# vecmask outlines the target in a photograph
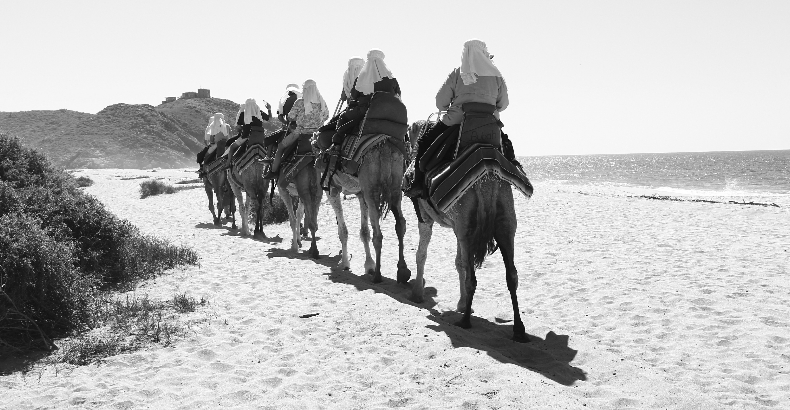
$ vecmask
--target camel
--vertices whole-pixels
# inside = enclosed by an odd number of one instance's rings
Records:
[[[265,163],[262,158],[255,158],[249,166],[242,171],[239,164],[230,160],[231,164],[227,170],[227,179],[236,198],[242,221],[241,236],[250,236],[249,223],[250,214],[254,213],[255,226],[252,236],[257,239],[267,238],[262,229],[263,205],[269,185],[269,180],[263,178]],[[245,202],[243,197],[242,190],[247,193],[247,201]],[[231,159],[233,153],[229,153]]]
[[[357,178],[339,171],[333,175],[330,187],[329,201],[335,213],[338,226],[338,233],[342,246],[342,258],[338,266],[343,269],[350,269],[347,245],[348,232],[345,221],[340,196],[341,191],[345,194],[356,194],[360,204],[361,216],[360,236],[364,245],[366,256],[364,266],[367,273],[372,274],[374,283],[382,282],[381,267],[381,251],[383,236],[380,226],[380,221],[389,209],[396,219],[396,231],[399,243],[399,257],[397,279],[399,283],[407,283],[411,275],[404,258],[404,248],[403,239],[406,227],[401,205],[402,195],[401,189],[405,164],[403,154],[393,144],[386,142],[372,148],[362,157],[362,164],[359,169]],[[373,228],[373,242],[376,254],[375,263],[371,257],[369,244],[371,239],[368,224],[368,217]]]
[[[288,210],[290,226],[292,231],[291,251],[298,252],[301,247],[301,239],[302,233],[300,222],[304,215],[304,228],[310,231],[311,239],[311,246],[307,254],[312,258],[316,259],[320,256],[317,247],[315,234],[318,228],[318,212],[323,194],[320,182],[320,174],[312,160],[311,163],[300,170],[289,184],[285,186],[279,182],[285,177],[281,174],[277,184],[280,197]],[[298,197],[299,201],[296,211],[294,211],[292,196]]]
[[[212,214],[213,218],[213,222],[215,226],[221,226],[221,216],[222,212],[229,205],[230,215],[226,209],[226,215],[232,218],[232,229],[237,229],[235,222],[235,208],[233,205],[233,199],[227,189],[228,183],[225,172],[220,171],[203,177],[204,186],[208,199],[208,207]],[[215,213],[214,202],[214,196],[216,196],[217,202],[217,210]]]
[[[411,300],[417,303],[423,303],[425,281],[424,272],[428,246],[431,238],[434,222],[454,230],[457,240],[457,252],[455,262],[459,277],[460,293],[457,310],[463,313],[463,318],[455,324],[465,329],[471,327],[472,302],[477,282],[474,269],[479,269],[486,256],[499,248],[506,268],[506,280],[512,303],[514,318],[513,339],[518,342],[528,342],[524,326],[520,316],[516,291],[518,286],[518,274],[514,262],[514,241],[517,224],[512,191],[509,182],[502,181],[490,173],[478,180],[446,213],[437,212],[424,198],[418,200],[420,214],[423,220],[418,226],[420,239],[416,257],[417,273],[412,289]]]

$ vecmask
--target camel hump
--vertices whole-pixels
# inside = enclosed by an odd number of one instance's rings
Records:
[[[400,99],[394,93],[384,92],[375,92],[371,98],[370,105],[360,128],[360,135],[371,134],[384,134],[404,140],[409,128],[408,122],[407,109]]]

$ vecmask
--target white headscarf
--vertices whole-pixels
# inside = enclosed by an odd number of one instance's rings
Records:
[[[349,98],[352,87],[354,87],[354,82],[365,64],[365,60],[360,57],[354,57],[348,60],[348,67],[344,74],[343,79],[343,89],[347,98],[348,96]]]
[[[284,105],[287,100],[289,96],[289,92],[293,92],[297,95],[297,99],[302,98],[302,92],[297,84],[289,84],[286,88],[286,92],[281,98],[279,102],[277,114],[283,114]]]
[[[460,69],[461,77],[465,85],[475,84],[477,80],[477,76],[493,76],[502,77],[501,73],[494,64],[489,55],[486,44],[482,41],[474,39],[465,42]]]
[[[261,111],[255,99],[247,99],[245,103],[244,110],[244,123],[249,125],[252,121],[252,117],[255,117],[261,120]]]
[[[373,49],[367,53],[367,60],[364,66],[360,72],[357,81],[356,89],[364,94],[372,94],[374,91],[374,83],[380,81],[385,77],[393,78],[391,72],[387,67],[383,60],[385,56],[381,50]]]
[[[328,108],[325,101],[318,90],[315,81],[311,79],[309,79],[304,82],[302,89],[303,91],[303,98],[305,110],[305,114],[310,114],[312,110],[312,103],[316,103],[320,104],[321,113],[328,113]]]
[[[205,136],[207,140],[210,140],[210,136],[219,134],[220,133],[224,134],[225,136],[229,136],[229,129],[227,125],[224,120],[224,114],[220,113],[215,113],[212,117],[205,131]]]

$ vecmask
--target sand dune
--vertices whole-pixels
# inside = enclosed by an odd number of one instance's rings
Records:
[[[208,299],[210,306],[192,314],[205,318],[172,347],[155,347],[109,358],[104,364],[56,370],[50,366],[0,377],[0,408],[17,409],[80,407],[85,408],[386,408],[617,409],[780,408],[790,403],[790,209],[703,203],[654,201],[537,182],[534,199],[516,198],[518,221],[516,264],[520,273],[519,297],[527,331],[533,341],[525,345],[510,342],[512,316],[500,253],[490,256],[479,273],[472,330],[453,327],[459,285],[454,267],[455,238],[450,230],[435,228],[426,267],[426,303],[416,305],[406,300],[411,288],[396,284],[397,241],[391,216],[384,221],[383,283],[375,286],[363,273],[364,251],[358,238],[359,212],[356,200],[343,201],[350,233],[351,271],[332,270],[340,248],[331,206],[321,206],[319,224],[319,261],[287,251],[290,233],[285,224],[265,227],[269,240],[257,241],[212,225],[202,187],[139,200],[139,180],[120,179],[141,175],[174,181],[195,178],[184,170],[93,170],[81,172],[96,181],[88,190],[117,214],[151,234],[194,247],[202,255],[201,267],[175,271],[140,286],[135,292],[166,300],[177,292]],[[406,204],[408,261],[413,271],[417,241],[416,217]]]

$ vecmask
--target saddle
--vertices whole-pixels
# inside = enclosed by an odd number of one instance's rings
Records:
[[[445,212],[449,209],[479,180],[490,175],[498,179],[509,183],[528,198],[533,194],[533,188],[528,178],[518,168],[505,158],[499,149],[489,144],[476,143],[469,146],[453,161],[430,171],[427,177],[428,199],[430,204],[438,211]]]
[[[501,149],[501,123],[494,115],[497,107],[489,104],[472,102],[463,104],[462,109],[465,114],[461,124],[451,126],[446,130],[430,145],[421,158],[419,165],[420,169],[426,172],[458,157],[458,154],[473,144],[484,144]]]
[[[227,137],[216,141],[209,149],[201,166],[206,174],[210,176],[219,171],[224,169],[223,165],[224,161],[220,157],[219,159],[217,153],[224,152],[226,143],[228,139]]]
[[[313,134],[308,133],[304,134],[300,134],[298,139],[290,146],[283,151],[282,163],[281,168],[282,168],[281,175],[277,182],[283,186],[287,186],[301,170],[313,162],[315,158],[312,147],[313,139]]]

